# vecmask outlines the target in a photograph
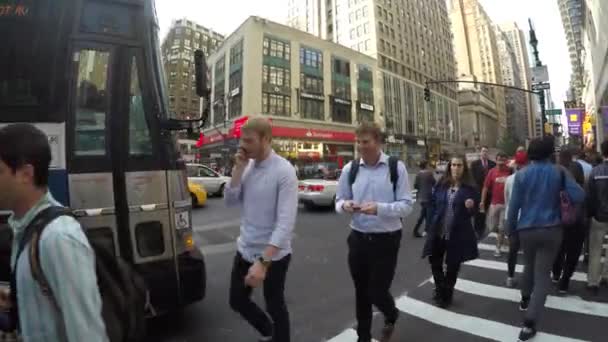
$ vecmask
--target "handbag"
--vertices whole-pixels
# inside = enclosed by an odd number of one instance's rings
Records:
[[[563,225],[567,226],[576,223],[577,215],[577,211],[569,195],[566,190],[566,176],[564,170],[560,169],[561,179],[561,187],[559,195],[560,197],[560,204],[561,220]]]

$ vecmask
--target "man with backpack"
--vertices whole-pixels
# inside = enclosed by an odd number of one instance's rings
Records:
[[[390,342],[399,313],[390,291],[391,284],[394,277],[402,232],[401,219],[412,213],[413,205],[407,171],[405,165],[394,157],[390,157],[382,152],[382,132],[375,123],[364,123],[356,130],[357,148],[361,159],[356,159],[345,166],[340,177],[336,198],[336,212],[352,214],[351,232],[348,238],[348,262],[355,289],[358,342],[371,342],[372,304],[384,314],[385,321],[380,342]]]
[[[8,222],[14,233],[11,262],[12,270],[10,300],[5,292],[0,301],[6,307],[18,308],[18,314],[12,314],[24,342],[53,341],[86,342],[109,341],[102,315],[102,304],[96,271],[95,254],[81,226],[73,217],[62,215],[48,222],[37,230],[30,228],[38,225],[49,208],[60,206],[47,189],[51,152],[46,135],[34,126],[27,124],[13,124],[0,129],[0,207],[13,212]],[[36,253],[32,253],[30,241],[37,238]],[[45,275],[43,280],[35,276]]]

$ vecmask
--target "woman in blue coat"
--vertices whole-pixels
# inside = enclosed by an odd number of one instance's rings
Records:
[[[434,188],[431,204],[426,239],[422,257],[429,257],[432,272],[435,284],[435,290],[434,299],[437,305],[444,308],[450,306],[452,301],[454,288],[457,279],[461,264],[466,261],[478,258],[477,237],[471,221],[474,216],[479,205],[479,194],[472,182],[465,156],[459,156],[451,159],[447,167],[446,174]]]

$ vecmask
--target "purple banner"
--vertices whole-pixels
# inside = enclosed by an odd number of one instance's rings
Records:
[[[568,126],[568,131],[569,135],[575,135],[580,136],[583,130],[581,129],[584,112],[584,109],[566,109],[566,113]]]

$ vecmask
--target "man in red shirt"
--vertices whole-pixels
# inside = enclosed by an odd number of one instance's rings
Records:
[[[505,208],[504,191],[506,180],[512,173],[511,169],[506,164],[508,157],[505,153],[499,152],[496,157],[497,166],[489,171],[485,179],[480,206],[480,210],[484,210],[489,192],[491,195],[491,200],[488,214],[487,223],[490,231],[497,232],[495,257],[501,257],[501,248],[507,248],[506,237],[504,232],[505,220]]]

